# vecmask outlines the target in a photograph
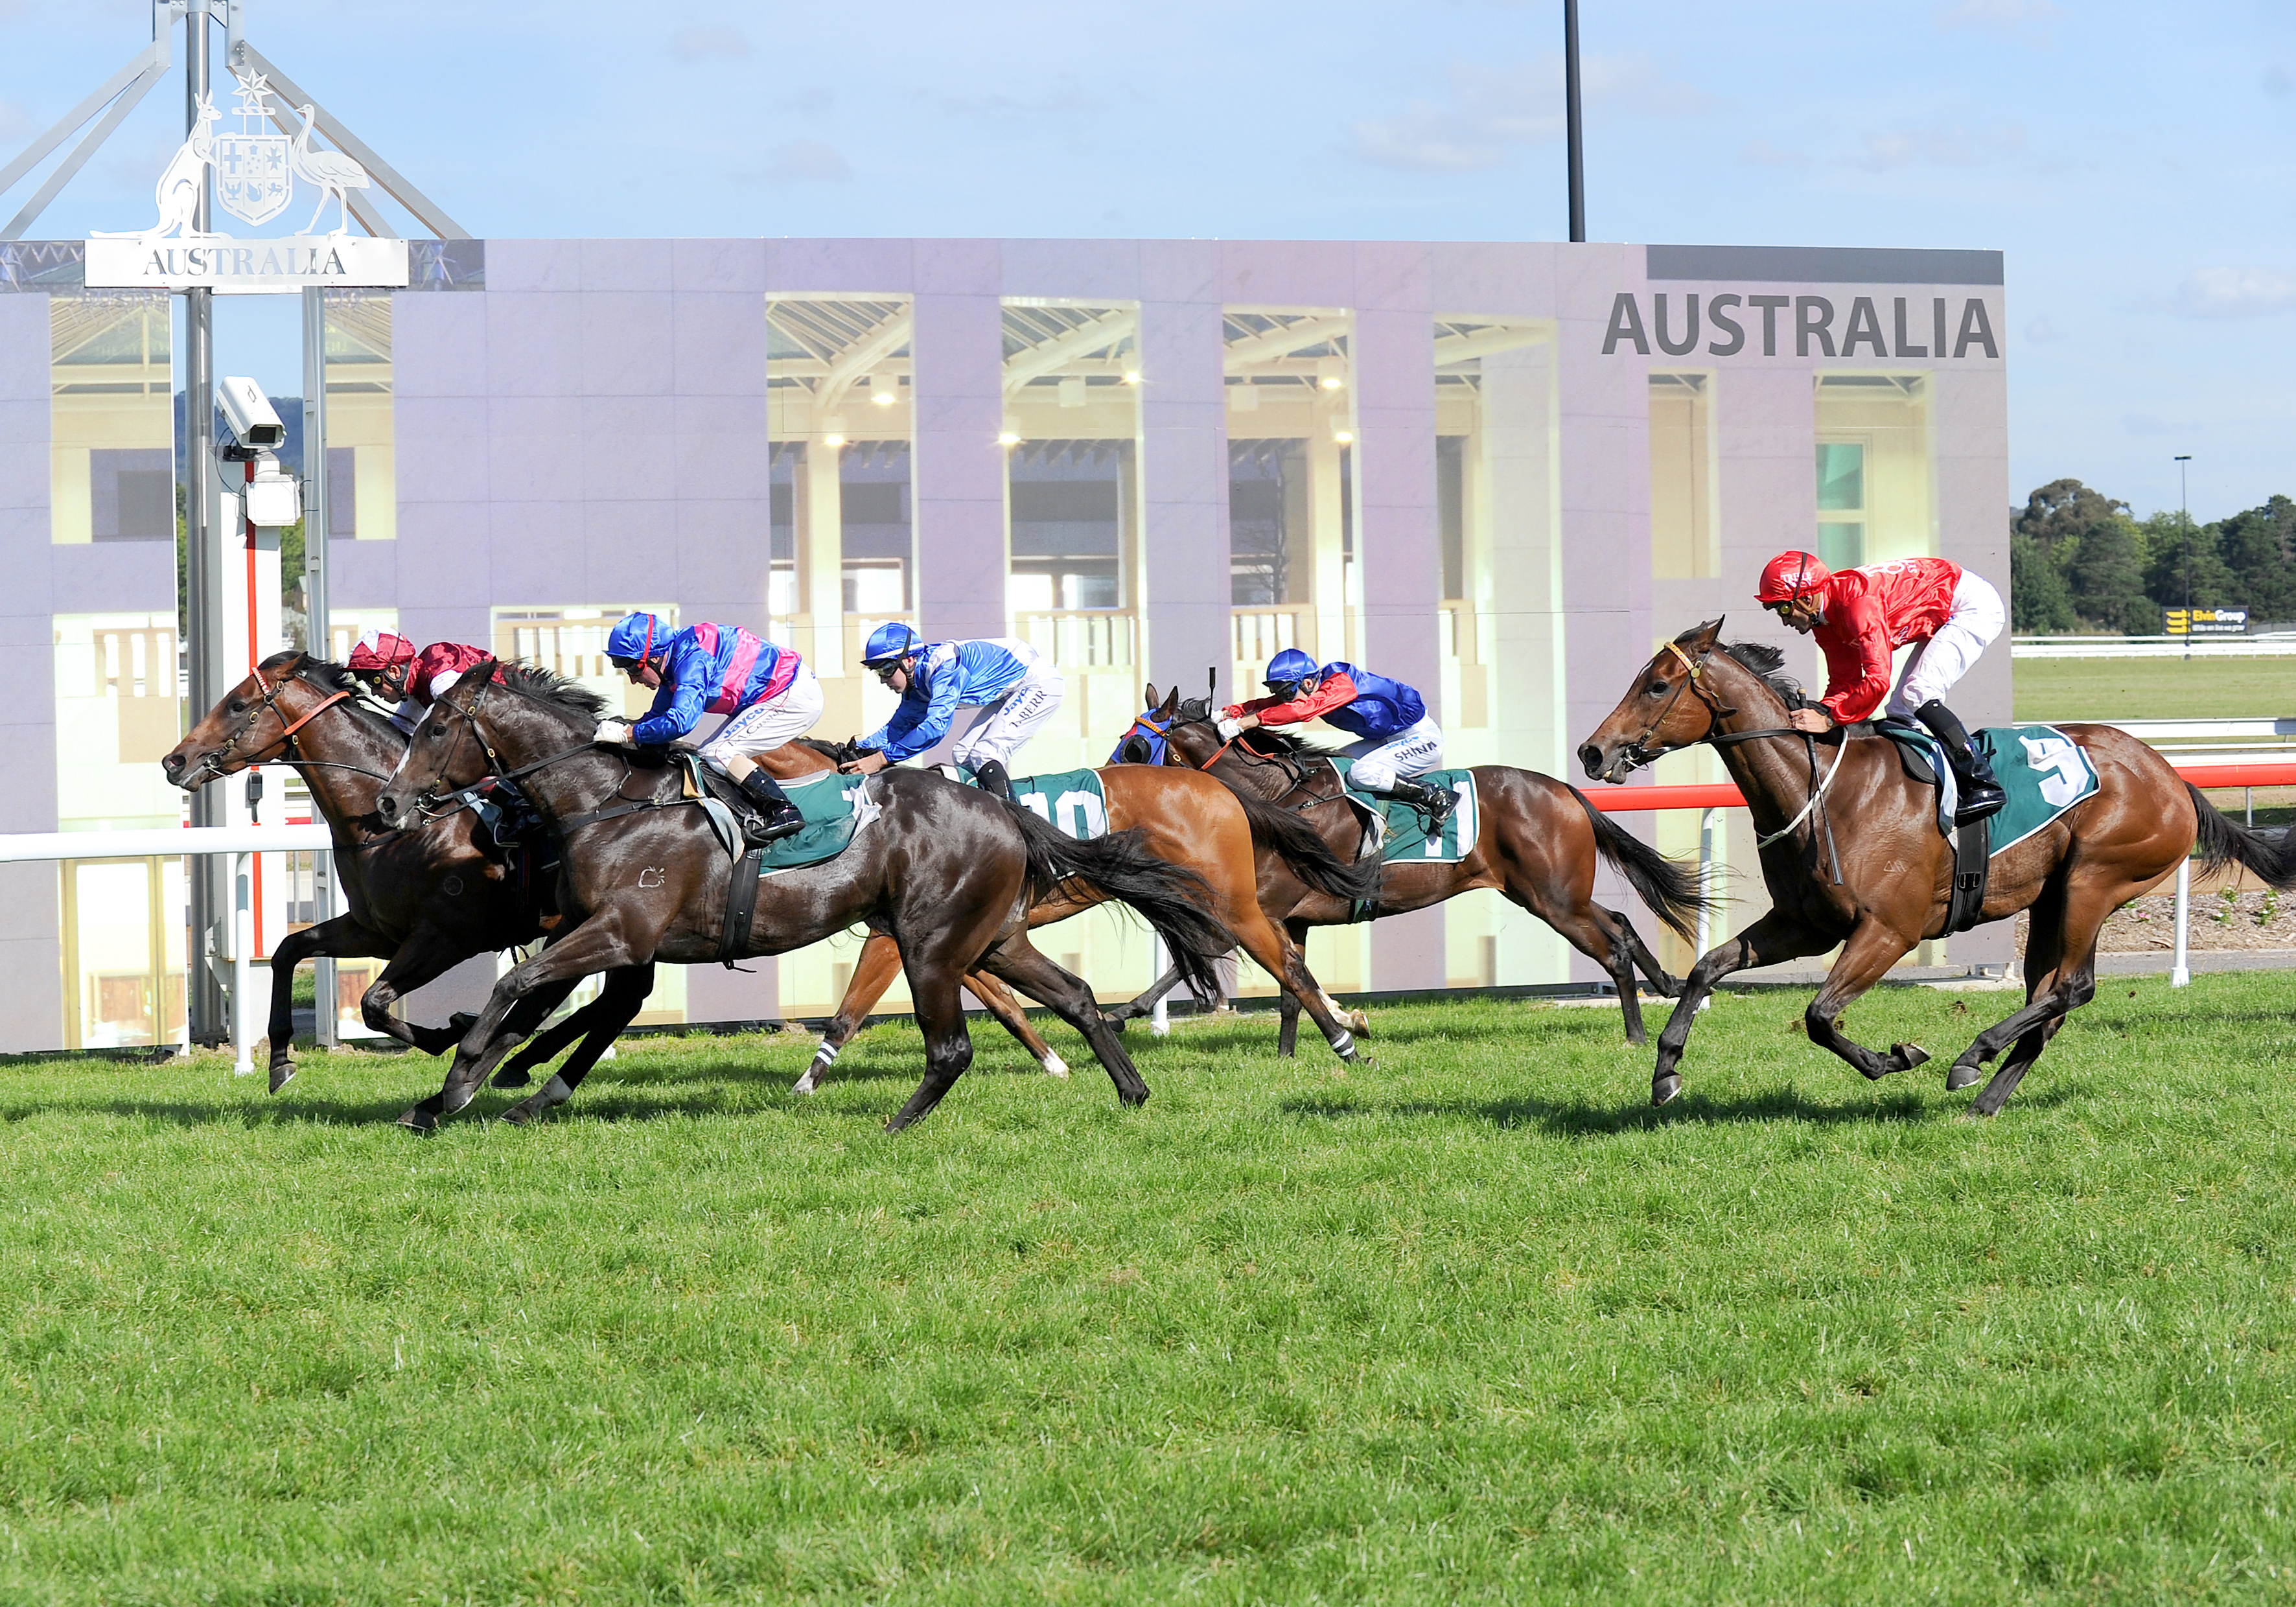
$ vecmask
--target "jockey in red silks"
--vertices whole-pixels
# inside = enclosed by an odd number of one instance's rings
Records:
[[[1342,750],[1355,758],[1348,779],[1351,787],[1411,805],[1428,817],[1430,832],[1438,831],[1458,801],[1450,789],[1410,779],[1442,767],[1442,734],[1415,688],[1341,660],[1321,666],[1297,647],[1281,650],[1269,663],[1265,682],[1271,695],[1226,707],[1217,725],[1221,737],[1230,741],[1251,727],[1300,723],[1318,717],[1359,739]]]
[[[367,683],[379,696],[400,700],[390,718],[402,732],[410,732],[425,709],[458,682],[462,674],[474,665],[495,656],[484,649],[463,644],[435,643],[418,651],[411,641],[390,632],[370,630],[359,636],[345,668]]]
[[[1807,552],[1789,551],[1775,555],[1762,570],[1757,599],[1796,631],[1816,637],[1829,667],[1828,688],[1816,706],[1794,710],[1788,718],[1795,729],[1815,733],[1867,719],[1879,709],[1899,720],[1916,720],[1938,737],[1956,774],[1959,794],[1955,824],[1964,824],[1988,817],[2004,807],[2005,795],[1984,758],[1974,749],[1961,721],[1940,701],[2004,627],[2005,614],[1999,594],[1981,578],[1945,559],[1919,557],[1833,572]],[[1894,649],[1916,644],[1893,693],[1890,689]]]
[[[730,775],[758,812],[743,827],[751,842],[766,843],[801,830],[804,818],[774,779],[756,766],[753,759],[808,732],[822,716],[824,698],[816,676],[797,654],[742,629],[703,622],[672,632],[652,613],[635,610],[612,627],[606,645],[609,660],[634,683],[658,689],[652,710],[634,724],[613,717],[600,723],[596,741],[621,746],[666,744],[692,732],[704,712],[731,716],[701,748],[701,755]]]

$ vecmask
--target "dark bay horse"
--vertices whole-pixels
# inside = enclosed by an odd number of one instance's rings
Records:
[[[1609,973],[1617,989],[1629,1043],[1645,1042],[1635,974],[1638,967],[1657,992],[1670,997],[1677,988],[1625,916],[1595,903],[1591,896],[1598,859],[1611,864],[1658,918],[1686,938],[1706,898],[1693,873],[1669,860],[1595,809],[1575,788],[1540,773],[1506,766],[1473,767],[1479,800],[1479,832],[1474,849],[1456,864],[1396,862],[1381,865],[1377,894],[1367,908],[1300,882],[1280,860],[1261,859],[1260,902],[1300,945],[1311,926],[1340,924],[1425,907],[1479,889],[1496,888],[1512,902],[1538,916]],[[1160,702],[1151,685],[1148,709],[1119,745],[1125,763],[1148,762],[1161,738],[1164,765],[1201,770],[1305,819],[1344,858],[1377,857],[1325,755],[1289,734],[1262,727],[1224,743],[1208,700],[1182,700],[1176,688]],[[1298,1012],[1289,996],[1283,1002],[1282,1053],[1291,1054]]]
[[[887,1129],[897,1130],[929,1112],[968,1067],[972,1054],[960,1002],[964,975],[980,968],[1046,1002],[1088,1039],[1126,1103],[1143,1103],[1149,1092],[1085,986],[1028,944],[1026,910],[1074,878],[1141,910],[1203,992],[1214,987],[1212,963],[1234,939],[1197,901],[1203,884],[1189,872],[1146,856],[1130,832],[1075,844],[1016,806],[928,773],[894,770],[870,778],[863,799],[878,813],[842,854],[818,865],[772,874],[758,888],[752,924],[730,945],[730,958],[786,952],[861,923],[890,934],[898,947],[926,1043],[927,1075]],[[419,1132],[466,1104],[514,1037],[504,1025],[521,999],[570,977],[658,960],[701,964],[720,959],[735,866],[699,809],[681,805],[681,774],[627,750],[592,745],[603,701],[577,685],[521,664],[475,665],[416,728],[405,767],[375,802],[379,816],[417,830],[466,751],[481,749],[497,774],[517,780],[562,843],[561,906],[570,914],[548,947],[506,974],[463,1038],[441,1092],[400,1118]]]
[[[1653,658],[1578,753],[1590,776],[1614,781],[1669,750],[1715,741],[1766,841],[1759,857],[1773,909],[1698,960],[1662,1034],[1652,1083],[1653,1104],[1680,1093],[1679,1062],[1701,1002],[1723,975],[1842,947],[1804,1018],[1808,1037],[1874,1079],[1923,1063],[1926,1051],[1901,1043],[1883,1056],[1848,1038],[1838,1017],[1923,939],[1943,934],[1949,908],[1955,853],[1937,828],[1934,791],[1906,777],[1894,743],[1853,728],[1813,748],[1784,724],[1800,687],[1778,672],[1783,655],[1774,646],[1719,643],[1719,619],[1685,633]],[[2038,832],[1993,857],[1981,919],[1993,922],[2030,908],[2026,1005],[1979,1035],[1952,1066],[1946,1086],[1956,1091],[1980,1079],[1983,1063],[2014,1047],[1967,1113],[1995,1115],[2071,1011],[2094,996],[2096,937],[2108,914],[2174,871],[2197,845],[2209,869],[2237,862],[2277,889],[2296,885],[2296,848],[2276,847],[2225,818],[2148,745],[2109,726],[2059,726],[2095,765],[2100,788]]]
[[[1347,1023],[1307,968],[1300,947],[1262,911],[1258,900],[1260,858],[1273,855],[1301,882],[1342,900],[1372,897],[1378,885],[1376,866],[1345,863],[1300,818],[1203,775],[1133,766],[1111,766],[1099,770],[1111,831],[1138,831],[1144,852],[1192,871],[1207,884],[1210,913],[1234,933],[1244,950],[1301,1004],[1343,1061],[1364,1062]],[[812,1093],[899,972],[901,955],[889,935],[873,932],[857,960],[853,974],[815,1060],[795,1087]],[[964,984],[1054,1076],[1067,1070],[996,978],[974,973]],[[1029,910],[1030,929],[1065,920],[1104,901],[1107,894],[1071,880]],[[832,767],[834,752],[824,746],[794,742],[759,760],[784,781]]]
[[[301,961],[317,956],[384,959],[389,963],[361,998],[366,1025],[425,1054],[444,1054],[460,1039],[462,1029],[417,1027],[389,1013],[391,1004],[472,956],[529,944],[544,936],[537,900],[509,877],[504,859],[480,845],[478,816],[468,809],[443,815],[415,834],[389,830],[373,814],[374,799],[406,756],[406,738],[361,698],[359,685],[340,667],[294,651],[271,656],[223,697],[160,763],[169,781],[187,792],[256,764],[285,763],[296,767],[332,836],[335,873],[349,913],[281,938],[271,958],[270,1089],[275,1094],[293,1077],[291,977]],[[504,1072],[518,1078],[579,1037],[583,1045],[566,1065],[577,1081],[643,1004],[652,986],[650,967],[611,975],[599,998],[536,1039]],[[450,781],[467,787],[485,775],[483,755],[464,755]],[[564,995],[543,1003],[545,1015]]]

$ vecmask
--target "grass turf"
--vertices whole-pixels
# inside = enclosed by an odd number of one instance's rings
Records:
[[[2296,660],[2271,659],[2234,660],[2129,659],[2024,660],[2014,665],[2016,719],[2054,721],[2276,717],[2296,713]]]
[[[1127,1112],[1096,1070],[1051,1082],[1001,1039],[928,1123],[894,1140],[877,1131],[917,1074],[914,1034],[880,1028],[857,1041],[816,1099],[787,1093],[808,1050],[782,1039],[647,1041],[602,1069],[569,1112],[532,1131],[463,1118],[426,1143],[389,1124],[439,1072],[417,1057],[317,1056],[278,1098],[219,1064],[20,1063],[0,1070],[0,1276],[5,1279],[0,1593],[20,1602],[1029,1601],[2226,1600],[2288,1595],[2296,1551],[2291,1345],[2296,1339],[2290,980],[2253,975],[2108,982],[1994,1124],[1958,1122],[1941,1065],[2013,996],[1889,990],[1849,1013],[1864,1040],[1921,1039],[1939,1061],[1872,1086],[1799,1036],[1799,993],[1728,996],[1700,1022],[1677,1106],[1647,1110],[1648,1053],[1622,1045],[1614,1012],[1492,1003],[1384,1010],[1374,1069],[1341,1078],[1321,1052],[1281,1063],[1265,1016],[1130,1040],[1156,1098]]]

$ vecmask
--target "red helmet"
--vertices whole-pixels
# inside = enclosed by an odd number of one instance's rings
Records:
[[[1761,572],[1756,600],[1765,607],[1793,600],[1822,587],[1832,577],[1832,571],[1814,554],[1804,551],[1792,550],[1779,553],[1767,562]]]
[[[412,663],[417,650],[411,641],[388,631],[369,630],[361,635],[350,653],[347,667],[350,671],[372,674],[389,671]]]

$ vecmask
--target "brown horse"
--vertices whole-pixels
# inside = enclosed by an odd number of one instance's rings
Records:
[[[1894,743],[1853,728],[1809,742],[1785,725],[1800,689],[1779,671],[1779,650],[1751,644],[1718,644],[1719,619],[1685,633],[1650,661],[1617,707],[1578,751],[1589,776],[1614,781],[1669,750],[1712,742],[1751,809],[1771,910],[1696,963],[1660,1039],[1651,1097],[1661,1104],[1680,1092],[1678,1063],[1702,1001],[1723,975],[1842,947],[1805,1016],[1808,1036],[1874,1079],[1924,1062],[1920,1046],[1899,1043],[1885,1056],[1849,1040],[1837,1024],[1841,1013],[1923,939],[1945,933],[1953,881],[1954,849],[1937,830],[1935,792],[1906,776]],[[2296,849],[2274,846],[2224,817],[2149,746],[2108,726],[2074,724],[2058,727],[2086,751],[2097,774],[2099,791],[1994,857],[1980,919],[1993,922],[2030,908],[2027,1005],[1979,1035],[1953,1065],[1946,1086],[1956,1091],[1979,1080],[1984,1062],[2015,1045],[1968,1113],[1995,1115],[2071,1011],[2093,996],[2097,933],[2112,910],[2162,880],[2198,846],[2210,869],[2236,861],[2277,889],[2296,884]]]
[[[1259,964],[1283,984],[1288,1000],[1300,1000],[1342,1060],[1365,1064],[1350,1026],[1307,969],[1301,951],[1264,913],[1258,900],[1261,859],[1275,857],[1296,880],[1343,900],[1373,897],[1378,884],[1375,866],[1346,864],[1301,820],[1209,777],[1133,766],[1100,768],[1110,831],[1138,830],[1145,853],[1194,872],[1210,890],[1207,906]],[[797,1092],[812,1093],[900,971],[900,955],[890,936],[873,932],[863,947],[848,988],[812,1063],[796,1085]],[[968,973],[964,985],[1054,1076],[1066,1076],[1066,1066],[1041,1038],[1005,988],[992,975]],[[791,742],[759,759],[778,779],[788,780],[833,767],[836,751],[825,744]],[[1100,890],[1071,881],[1030,909],[1027,922],[1032,929],[1070,918],[1104,901]]]
[[[361,998],[366,1025],[427,1054],[452,1050],[463,1029],[416,1027],[390,1013],[392,1003],[472,956],[531,943],[543,936],[541,903],[513,877],[507,857],[481,844],[480,817],[468,808],[442,816],[417,834],[390,831],[373,816],[374,799],[405,757],[406,738],[361,699],[359,685],[340,667],[294,651],[271,656],[223,697],[160,763],[169,781],[188,792],[253,765],[284,762],[297,768],[333,837],[333,866],[349,913],[284,936],[274,948],[269,1033],[270,1089],[276,1094],[293,1076],[291,975],[303,959],[381,957],[389,963]],[[583,1045],[563,1070],[577,1082],[643,1004],[652,985],[650,966],[611,975],[599,998],[536,1039],[496,1079],[511,1086],[528,1080],[526,1070],[581,1037]],[[475,783],[486,774],[482,756],[470,755],[452,780],[457,788]],[[565,996],[562,992],[541,1005],[543,1014]]]
[[[1259,901],[1300,946],[1311,926],[1348,923],[1431,906],[1478,889],[1493,888],[1547,923],[1609,973],[1618,992],[1628,1042],[1645,1042],[1635,975],[1637,967],[1660,994],[1672,996],[1678,985],[1660,966],[1626,917],[1592,900],[1597,858],[1611,863],[1659,919],[1686,937],[1705,898],[1693,875],[1594,809],[1575,788],[1537,772],[1501,765],[1473,767],[1480,809],[1477,844],[1457,863],[1385,862],[1374,898],[1360,903],[1303,884],[1283,861],[1262,857]],[[1148,709],[1118,747],[1126,763],[1152,762],[1160,744],[1163,765],[1206,771],[1237,790],[1305,818],[1342,857],[1380,863],[1328,758],[1290,734],[1261,728],[1224,743],[1207,700],[1182,700],[1176,688],[1160,702],[1151,685]],[[1291,1054],[1298,1009],[1289,995],[1283,1003],[1282,1053]]]

